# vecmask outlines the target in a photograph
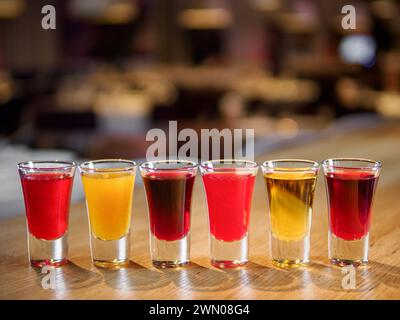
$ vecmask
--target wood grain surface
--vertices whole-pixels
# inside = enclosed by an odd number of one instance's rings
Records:
[[[343,134],[326,134],[316,141],[308,144],[272,152],[255,159],[260,163],[266,159],[287,158],[301,158],[320,161],[326,158],[346,156],[376,159],[383,161],[383,168],[375,199],[370,242],[370,262],[367,267],[356,269],[356,290],[344,290],[341,286],[342,277],[341,270],[330,265],[327,258],[327,211],[324,181],[321,171],[318,180],[312,221],[311,244],[311,264],[305,268],[289,270],[278,269],[273,267],[268,256],[268,210],[265,186],[259,171],[254,192],[250,231],[250,264],[238,270],[221,270],[211,267],[208,258],[208,233],[206,204],[200,175],[196,179],[193,201],[191,237],[191,265],[175,270],[160,270],[152,267],[149,256],[147,207],[143,188],[139,187],[135,189],[131,233],[132,247],[131,266],[120,270],[104,270],[93,267],[90,260],[87,218],[84,202],[72,205],[69,231],[70,249],[70,264],[56,270],[56,290],[46,290],[41,287],[43,274],[29,266],[27,254],[25,216],[0,221],[0,298],[5,299],[400,299],[400,123],[392,123],[366,131]]]

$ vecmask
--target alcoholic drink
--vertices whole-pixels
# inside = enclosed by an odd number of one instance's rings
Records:
[[[181,239],[188,234],[190,226],[190,210],[193,185],[195,177],[192,173],[168,172],[154,172],[143,175],[143,179],[146,191],[148,202],[150,221],[150,230],[155,237],[160,240],[173,241]]]
[[[329,255],[330,259],[333,264],[342,265],[351,264],[356,266],[362,264],[366,264],[368,260],[368,246],[369,232],[371,223],[372,207],[374,195],[377,185],[381,167],[381,163],[370,160],[358,159],[328,159],[323,162],[324,171],[325,175],[329,209]]]
[[[47,240],[54,240],[64,235],[67,230],[68,224],[69,209],[72,186],[72,177],[66,174],[60,173],[34,173],[21,176],[21,181],[24,194],[27,220],[29,232],[37,238]]]
[[[211,264],[216,267],[223,268],[237,267],[246,264],[248,260],[248,232],[250,219],[251,205],[251,199],[256,175],[258,167],[256,163],[244,160],[214,160],[203,162],[200,167],[208,205],[210,238],[211,246]]]
[[[285,173],[277,173],[265,174],[264,178],[267,188],[269,202],[270,212],[271,229],[274,236],[281,240],[298,240],[304,237],[309,230],[310,220],[316,180],[316,175],[312,173],[283,172]]]
[[[218,172],[214,173],[207,173],[203,175],[203,180],[206,193],[209,212],[210,233],[215,239],[225,241],[238,241],[247,236],[250,217],[251,201],[255,177],[252,173],[230,172]]]
[[[58,266],[67,262],[68,245],[67,238],[69,210],[75,164],[71,162],[45,161],[31,161],[18,164],[26,211],[26,216],[28,231],[28,240],[31,265],[39,267],[46,265]]]
[[[135,162],[128,160],[114,159],[108,160],[109,159],[84,162],[79,167],[81,173],[83,186],[85,193],[90,230],[91,249],[92,259],[94,264],[99,267],[110,268],[119,268],[125,266],[129,263],[130,251],[130,233],[132,201],[136,168]]]
[[[378,177],[372,174],[361,172],[345,172],[343,173],[330,173],[326,176],[327,186],[330,202],[330,220],[331,232],[337,237],[347,240],[356,240],[360,239],[366,235],[370,228],[372,205],[373,196],[377,183]]]
[[[141,172],[146,192],[149,216],[150,243],[152,260],[154,266],[164,268],[181,266],[188,263],[190,259],[190,214],[192,193],[197,167],[196,163],[189,161],[169,160],[167,161],[155,161],[147,162],[141,165]]]
[[[87,175],[83,173],[82,178],[86,199],[91,231],[96,238],[103,240],[117,240],[126,235],[129,231],[131,220],[132,197],[134,188],[134,174],[122,172],[120,173],[103,173],[97,174],[95,173]]]
[[[319,164],[315,162],[307,160],[299,160],[284,159],[278,160],[266,161],[262,167],[268,196],[271,228],[270,237],[270,250],[273,264],[279,267],[290,268],[304,265],[309,262],[310,234],[313,201]]]

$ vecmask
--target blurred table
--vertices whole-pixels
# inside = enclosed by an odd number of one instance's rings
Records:
[[[283,270],[272,267],[268,254],[267,232],[268,228],[266,194],[261,175],[258,175],[253,202],[250,236],[250,262],[248,266],[239,270],[219,270],[210,266],[208,258],[208,234],[205,199],[200,177],[197,178],[193,200],[192,223],[192,264],[179,270],[159,270],[152,267],[149,258],[147,210],[143,188],[135,189],[132,231],[132,262],[129,268],[114,271],[98,269],[91,265],[89,251],[87,218],[84,203],[72,206],[70,224],[70,264],[56,271],[56,290],[45,290],[41,288],[42,273],[29,266],[26,245],[26,230],[24,217],[0,220],[0,298],[15,299],[239,299],[400,299],[400,208],[398,200],[400,192],[400,124],[394,123],[361,132],[343,134],[335,133],[309,144],[268,153],[256,160],[260,161],[273,158],[306,158],[320,161],[328,157],[352,156],[378,159],[383,162],[383,169],[375,200],[371,236],[370,263],[368,267],[357,269],[355,290],[347,291],[341,288],[342,275],[340,269],[330,266],[327,257],[327,211],[323,176],[319,175],[312,225],[311,257],[312,262],[308,268]]]

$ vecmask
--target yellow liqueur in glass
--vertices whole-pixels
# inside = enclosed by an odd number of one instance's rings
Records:
[[[87,202],[87,207],[91,229],[94,236],[102,240],[117,240],[126,235],[129,230],[131,219],[132,196],[134,187],[134,180],[135,176],[129,173],[112,173],[96,174],[83,175],[82,180]]]
[[[132,201],[136,168],[136,164],[132,161],[126,160],[98,160],[86,162],[80,165],[81,176],[86,199],[87,211],[89,220],[92,258],[96,266],[111,268],[118,267],[128,264],[130,252],[130,232]]]
[[[270,211],[270,217],[272,233],[277,238],[281,240],[299,240],[305,236],[309,229],[311,214],[311,205],[313,201],[316,178],[315,174],[309,173],[284,172],[278,173],[265,174],[264,179],[267,186]]]
[[[309,262],[309,243],[313,202],[318,169],[318,164],[314,162],[305,160],[275,160],[264,163],[263,168],[264,179],[267,189],[271,230],[270,235],[270,249],[273,263],[280,267],[295,267],[303,265]]]

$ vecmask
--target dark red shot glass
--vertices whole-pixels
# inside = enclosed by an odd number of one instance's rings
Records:
[[[374,196],[382,166],[380,162],[366,159],[346,158],[337,159],[330,159],[323,161],[322,165],[325,177],[328,200],[329,216],[329,241],[328,246],[329,256],[331,263],[341,266],[348,265],[352,265],[356,266],[368,263],[369,237],[372,215],[372,208]]]
[[[169,267],[177,267],[188,263],[190,259],[190,218],[191,202],[193,186],[197,169],[197,163],[189,161],[168,160],[166,161],[153,161],[144,163],[140,167],[146,193],[148,207],[150,228],[150,242],[152,261],[155,266],[164,268]]]

